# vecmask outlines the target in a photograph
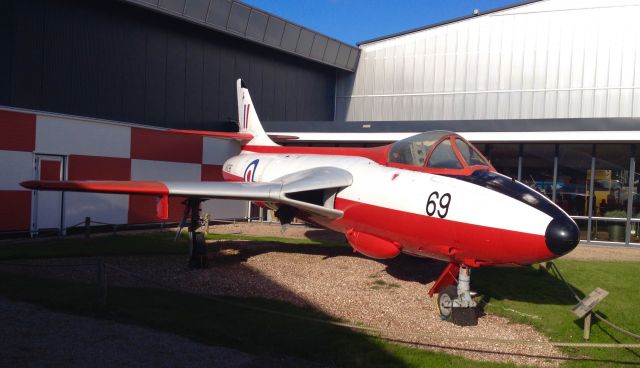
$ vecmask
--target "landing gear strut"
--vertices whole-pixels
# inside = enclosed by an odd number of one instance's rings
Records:
[[[470,289],[470,276],[471,272],[470,268],[465,265],[458,266],[450,264],[431,290],[429,295],[433,295],[434,290],[439,287],[441,288],[437,298],[437,306],[441,319],[449,321],[457,325],[464,326],[468,326],[477,325],[477,313],[476,309],[477,303],[473,300]],[[451,271],[458,270],[457,287],[452,284],[455,279],[452,280],[453,275]],[[443,287],[443,284],[448,285]]]
[[[201,199],[195,198],[188,198],[185,202],[185,208],[176,236],[176,241],[189,216],[190,219],[188,227],[189,239],[189,267],[194,268],[205,268],[207,264],[206,250],[204,234],[197,231],[201,227],[200,216],[199,217]]]

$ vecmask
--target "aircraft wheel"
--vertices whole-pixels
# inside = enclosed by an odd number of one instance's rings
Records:
[[[453,306],[453,300],[458,297],[457,292],[457,288],[454,284],[446,287],[439,293],[436,301],[437,305],[438,311],[442,320],[450,320]]]

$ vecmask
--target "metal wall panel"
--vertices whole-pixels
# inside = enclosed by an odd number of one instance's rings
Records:
[[[244,34],[246,30],[251,10],[249,7],[237,2],[233,2],[231,8],[229,16],[227,26],[226,24],[228,30],[242,34]]]
[[[301,28],[295,25],[287,23],[284,28],[284,32],[281,43],[281,47],[286,50],[291,51],[295,51],[298,44],[298,40],[300,36]]]
[[[185,5],[184,12],[185,15],[198,20],[202,21],[206,20],[207,13],[209,9],[210,0],[187,0]]]
[[[176,19],[118,2],[67,0],[8,0],[2,3],[0,18],[9,20],[0,24],[5,33],[0,34],[7,42],[3,47],[10,52],[0,60],[0,91],[0,105],[169,127],[218,130],[232,130],[237,116],[235,80],[242,77],[251,89],[253,98],[262,120],[333,121],[335,86],[335,72],[334,68],[207,29]],[[257,36],[262,27],[268,34],[266,19],[252,13],[249,23]],[[274,23],[271,36],[278,39],[278,25]],[[190,0],[184,3],[185,8],[198,5]],[[224,0],[216,0],[215,6],[224,7]],[[299,45],[297,35],[291,47]],[[209,18],[215,9],[208,9]]]
[[[279,19],[273,17],[269,17],[264,38],[264,42],[271,45],[279,45],[283,39],[283,35],[285,26],[285,22]]]
[[[231,8],[231,0],[213,0],[210,5],[210,9],[205,23],[215,26],[219,28],[226,28]]]
[[[363,44],[355,77],[340,74],[336,108],[338,120],[439,120],[484,119],[600,118],[640,116],[640,28],[636,25],[640,16],[640,0],[613,0],[605,2],[594,0],[547,0],[532,3]]]
[[[312,32],[303,28],[300,33],[295,51],[300,55],[309,56],[315,34]]]
[[[140,6],[158,12],[226,33],[280,50],[287,51],[317,62],[350,71],[355,71],[359,49],[334,39],[331,40],[348,49],[350,54],[344,63],[336,63],[333,58],[324,58],[327,37],[309,29],[296,25],[276,16],[236,0],[162,0],[158,1],[146,0],[119,0],[125,3]],[[318,49],[311,53],[312,45],[315,39],[319,39]],[[282,30],[285,26],[287,29],[286,38],[282,38]],[[269,25],[273,26],[267,32],[269,37],[265,39],[265,30]],[[205,8],[207,13],[205,17]]]
[[[9,1],[2,1],[0,4],[0,44],[4,46],[5,55],[13,55],[13,48],[14,30],[12,14],[13,14],[13,4]],[[0,104],[8,105],[10,103],[11,89],[11,77],[12,61],[10,56],[0,57]]]
[[[178,13],[182,13],[185,7],[185,0],[160,0],[158,4],[160,8]]]
[[[324,56],[325,50],[327,46],[328,40],[326,37],[316,34],[313,41],[311,51],[311,57],[315,58],[324,59]]]
[[[253,9],[250,15],[249,22],[246,32],[247,37],[258,40],[262,41],[264,39],[266,26],[268,21],[268,16],[265,14],[254,9]]]

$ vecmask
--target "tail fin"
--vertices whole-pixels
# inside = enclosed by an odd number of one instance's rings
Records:
[[[244,133],[251,134],[254,138],[246,144],[250,145],[271,146],[277,146],[277,144],[273,142],[265,132],[261,124],[256,111],[252,103],[248,89],[242,80],[238,78],[237,83],[238,117],[239,132]]]

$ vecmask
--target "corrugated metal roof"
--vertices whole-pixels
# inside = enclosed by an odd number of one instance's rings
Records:
[[[337,68],[349,71],[355,71],[360,51],[357,47],[352,46],[291,22],[262,10],[236,0],[121,0],[121,1],[146,8],[160,13],[165,14],[211,29],[282,51]]]
[[[412,33],[453,23],[477,17],[521,6],[541,1],[544,0],[524,0],[517,3],[504,6],[484,11],[475,12],[469,15],[459,17],[427,25],[388,35],[382,36],[367,40],[358,42],[358,46],[401,36]]]

